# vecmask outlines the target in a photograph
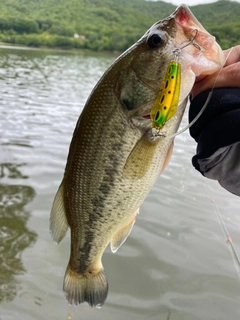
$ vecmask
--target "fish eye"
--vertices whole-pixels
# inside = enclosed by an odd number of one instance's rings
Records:
[[[157,48],[163,44],[165,39],[163,35],[164,34],[157,33],[153,33],[155,34],[150,35],[147,40],[147,43],[149,47],[155,49],[153,48]]]

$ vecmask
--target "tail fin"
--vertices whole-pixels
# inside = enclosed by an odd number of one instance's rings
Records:
[[[100,270],[98,274],[90,273],[80,274],[75,271],[71,269],[70,265],[68,265],[65,275],[63,287],[64,292],[69,304],[77,305],[86,302],[92,307],[100,308],[104,303],[107,297],[108,291],[108,284],[107,279],[103,270]]]

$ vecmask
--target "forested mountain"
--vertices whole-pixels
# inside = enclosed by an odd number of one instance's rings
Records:
[[[128,0],[0,0],[0,41],[4,42],[30,45],[35,46],[48,46],[68,48],[86,48],[96,50],[114,50],[123,51],[136,41],[153,23],[166,17],[175,10],[176,6],[162,1]],[[195,15],[208,31],[214,35],[223,48],[229,47],[240,42],[240,4],[236,2],[223,0],[214,3],[203,5],[193,6],[191,9]]]

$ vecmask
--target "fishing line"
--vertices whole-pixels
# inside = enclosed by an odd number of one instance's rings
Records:
[[[232,238],[224,221],[217,205],[215,201],[212,197],[212,203],[214,207],[215,212],[217,216],[222,229],[226,237],[226,242],[229,244],[231,253],[232,253],[234,263],[239,277],[240,277],[240,258],[235,248]],[[212,88],[208,95],[208,96],[203,106],[195,118],[185,127],[181,130],[174,134],[169,136],[169,138],[173,138],[178,135],[182,133],[192,126],[199,118],[202,114],[206,108],[211,98],[218,79],[223,68],[226,63],[227,60],[232,52],[233,48],[231,48],[231,49],[226,57],[222,66],[219,71]],[[211,192],[209,186],[205,184],[205,189],[208,188],[206,191],[208,195],[208,197]]]
[[[207,98],[203,106],[199,112],[193,120],[185,127],[179,131],[167,137],[169,138],[173,138],[182,133],[191,127],[200,117],[201,116],[208,105],[209,102],[212,96],[213,92],[214,88],[215,90],[216,83],[224,66],[225,65],[227,60],[232,52],[233,48],[234,47],[232,47],[229,52],[224,61],[222,65],[214,82],[213,86],[211,90],[208,94]]]
[[[212,197],[212,203],[214,207],[217,216],[222,229],[226,237],[226,242],[230,245],[230,249],[232,254],[235,266],[238,273],[239,278],[240,276],[240,259],[238,254],[236,250],[231,236],[219,210],[214,199]],[[187,130],[189,128],[197,121],[202,114],[206,108],[212,96],[216,83],[225,64],[227,60],[232,52],[233,48],[231,48],[231,49],[226,57],[222,66],[219,71],[212,88],[208,95],[208,96],[203,106],[195,118],[184,128],[175,134],[171,135],[170,138],[172,138]],[[210,188],[205,183],[205,188],[207,187],[208,188],[207,192],[209,197],[210,192]]]
[[[222,229],[226,237],[226,244],[227,242],[230,246],[230,250],[232,254],[234,263],[239,277],[240,277],[240,259],[238,254],[236,250],[231,236],[219,210],[213,197],[211,201],[214,207],[215,211]],[[205,189],[208,196],[212,193],[211,192],[209,187],[206,183],[205,185]]]

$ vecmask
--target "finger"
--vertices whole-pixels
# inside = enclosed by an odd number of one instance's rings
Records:
[[[231,48],[223,51],[224,54],[226,58],[226,61],[225,66],[228,66],[229,65],[240,61],[240,45],[238,45],[236,46]]]
[[[238,62],[230,65],[224,68],[219,72],[219,71],[205,78],[201,81],[197,82],[194,86],[192,90],[192,97],[194,97],[201,92],[210,89],[222,87],[240,87],[240,62]]]

